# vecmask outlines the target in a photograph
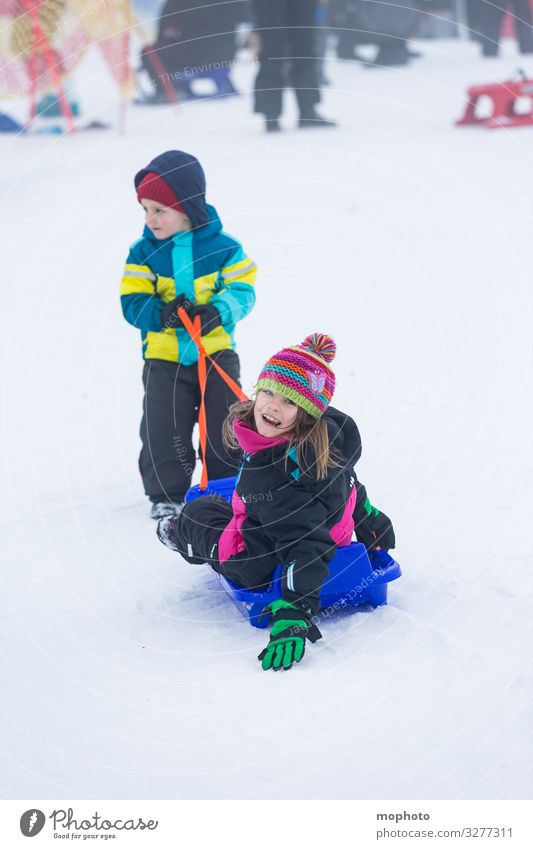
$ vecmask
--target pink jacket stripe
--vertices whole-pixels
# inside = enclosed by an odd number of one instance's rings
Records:
[[[218,551],[220,563],[224,563],[231,557],[246,550],[241,530],[243,524],[246,518],[245,506],[235,490],[232,497],[232,506],[234,515],[222,533],[219,542]],[[348,546],[351,542],[354,530],[353,512],[355,508],[357,495],[355,485],[351,493],[341,518],[329,531],[333,541],[339,546]]]

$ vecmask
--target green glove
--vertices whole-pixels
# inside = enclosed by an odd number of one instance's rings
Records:
[[[273,622],[269,644],[258,656],[264,670],[290,669],[294,662],[299,663],[304,656],[306,638],[315,643],[322,636],[316,625],[311,622],[311,611],[281,599],[273,602],[264,609],[260,617],[272,614]]]

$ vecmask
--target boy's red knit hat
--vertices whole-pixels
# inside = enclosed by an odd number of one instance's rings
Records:
[[[174,192],[164,178],[154,172],[148,172],[141,181],[137,189],[137,197],[140,204],[143,199],[148,199],[174,209],[184,214],[185,212]]]

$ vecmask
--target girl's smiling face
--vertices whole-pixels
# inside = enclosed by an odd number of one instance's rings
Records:
[[[267,389],[260,389],[257,393],[254,405],[254,420],[257,432],[266,437],[273,437],[289,433],[294,425],[298,411],[297,405],[283,395]]]

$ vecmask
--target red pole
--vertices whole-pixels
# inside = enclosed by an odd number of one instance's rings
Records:
[[[146,51],[154,68],[154,69],[160,78],[168,98],[174,105],[178,106],[180,102],[175,90],[168,79],[168,75],[155,49],[151,48]]]
[[[36,6],[32,4],[32,0],[24,0],[25,5],[31,17],[34,31],[34,35],[36,39],[42,42],[44,49],[45,59],[50,73],[54,80],[61,109],[67,125],[68,132],[75,132],[75,126],[71,108],[65,95],[60,75],[57,70],[48,40],[42,28],[39,15]]]
[[[125,0],[124,4],[126,28],[121,37],[122,54],[121,71],[120,98],[118,128],[118,133],[124,133],[126,128],[127,102],[130,95],[132,80],[132,75],[129,58],[130,56],[130,35],[132,26],[131,5],[130,0]]]
[[[36,115],[36,84],[35,61],[36,58],[33,52],[31,52],[28,61],[30,80],[30,112],[28,124],[28,128],[32,125]]]

